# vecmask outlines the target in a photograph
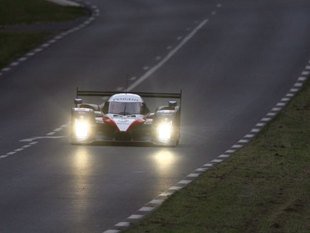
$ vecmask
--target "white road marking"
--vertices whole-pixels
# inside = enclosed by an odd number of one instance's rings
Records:
[[[51,136],[55,134],[55,132],[50,132],[45,135],[50,136]]]
[[[216,163],[220,163],[224,160],[220,159],[215,159],[210,162]]]
[[[16,152],[14,151],[10,152],[7,153],[8,156],[16,154]]]
[[[288,97],[294,97],[294,94],[293,93],[289,93],[285,95]]]
[[[296,87],[302,87],[303,85],[303,83],[298,82],[293,85]]]
[[[233,145],[232,148],[234,148],[238,149],[243,147],[243,145],[237,144]]]
[[[300,77],[299,76],[298,81],[302,81],[302,82],[306,80],[308,78],[304,77]]]
[[[156,208],[154,207],[143,207],[139,209],[139,211],[144,212],[149,212],[154,210]]]
[[[44,139],[60,139],[66,137],[64,136],[40,136],[36,137],[24,139],[18,140],[21,142],[32,142],[29,144],[33,144],[34,142],[34,144],[38,143],[37,140]]]
[[[11,66],[17,66],[21,63],[17,62],[14,62],[9,65]]]
[[[182,187],[176,186],[172,186],[168,189],[171,190],[176,191],[182,189]]]
[[[250,141],[246,139],[242,139],[237,142],[239,143],[248,143]]]
[[[290,101],[290,98],[282,98],[281,101],[286,102]]]
[[[15,149],[14,152],[19,152],[24,150],[24,148],[17,148],[19,149]]]
[[[211,167],[215,166],[211,163],[207,163],[202,166],[206,167]]]
[[[111,229],[112,230],[107,230],[102,233],[119,233],[120,231],[121,230],[117,230]]]
[[[268,122],[272,119],[269,117],[264,117],[266,118],[262,118],[261,121],[264,122]]]
[[[127,218],[130,219],[140,219],[144,217],[143,215],[131,215]]]
[[[128,80],[133,81],[137,79],[138,78],[134,76],[132,77]]]
[[[42,51],[44,50],[41,48],[37,48],[33,51],[36,53],[38,53]]]
[[[272,117],[276,115],[276,113],[270,112],[265,116],[267,116]]]
[[[128,222],[120,222],[115,225],[117,227],[129,227],[130,225],[130,223]]]
[[[144,65],[143,70],[148,70],[149,68],[149,66],[145,66]]]
[[[29,57],[36,55],[35,54],[34,52],[30,52],[25,55]]]
[[[161,205],[163,202],[163,200],[159,199],[155,199],[151,201],[150,200],[149,204],[157,205]]]
[[[266,125],[265,123],[258,123],[257,122],[256,127],[262,127]]]
[[[248,138],[252,138],[256,136],[253,134],[248,134],[243,137]]]
[[[300,90],[297,88],[292,88],[291,87],[290,92],[298,92]]]
[[[195,178],[201,175],[197,173],[192,173],[186,176],[188,177]]]
[[[4,68],[0,71],[4,72],[7,72],[11,70],[11,68],[9,67],[5,67],[7,68]]]
[[[250,131],[254,133],[260,132],[260,129],[258,128],[254,128]]]
[[[1,159],[7,158],[9,156],[7,155],[1,155],[0,158]]]
[[[148,78],[172,58],[190,39],[194,37],[197,33],[208,21],[208,19],[205,19],[194,29],[185,37],[183,39],[174,49],[170,51],[166,57],[165,57],[157,64],[150,69],[138,79],[138,80],[128,87],[128,91],[130,91],[134,89],[136,87],[142,82]]]
[[[280,102],[275,105],[277,106],[281,106],[282,107],[286,105],[286,103]]]
[[[186,185],[192,182],[192,180],[182,180],[177,183],[180,184]]]
[[[160,56],[158,56],[154,59],[157,61],[161,60],[162,57]]]
[[[226,150],[225,153],[233,153],[237,150],[232,149],[228,149],[230,150]]]
[[[161,197],[167,197],[173,194],[172,192],[164,192],[159,195]]]
[[[27,60],[29,58],[25,57],[22,57],[18,59],[18,61],[23,62]]]
[[[230,157],[230,154],[223,154],[219,156],[217,157],[219,158],[226,158]]]
[[[273,111],[277,112],[283,109],[278,107],[277,107],[273,107],[275,108],[272,108],[272,112]]]
[[[206,168],[198,168],[194,171],[199,172],[204,172],[209,169]]]
[[[310,73],[309,71],[303,71],[301,75],[308,76]]]

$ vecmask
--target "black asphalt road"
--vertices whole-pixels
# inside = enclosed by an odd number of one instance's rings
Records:
[[[0,233],[33,233],[102,232],[124,219],[198,167],[218,156],[248,132],[254,125],[288,90],[299,75],[310,56],[310,4],[308,0],[132,0],[89,0],[100,8],[102,14],[89,27],[68,36],[43,52],[36,55],[0,79],[0,107],[1,111],[0,156],[8,155],[0,159]],[[28,142],[19,142],[20,139],[44,136],[68,122],[70,110],[73,102],[75,88],[111,90],[126,86],[126,79],[134,77],[138,79],[162,60],[181,43],[183,38],[188,35],[205,19],[209,20],[195,35],[166,62],[133,90],[162,92],[183,90],[182,137],[181,146],[174,148],[123,146],[74,146],[69,144],[67,138],[37,138],[38,143],[27,148]],[[54,136],[66,136],[67,132],[61,128]]]

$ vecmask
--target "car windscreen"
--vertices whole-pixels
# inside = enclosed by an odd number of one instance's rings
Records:
[[[138,102],[110,102],[109,105],[109,111],[107,111],[111,114],[129,115],[134,114],[141,114],[141,108],[142,104]]]

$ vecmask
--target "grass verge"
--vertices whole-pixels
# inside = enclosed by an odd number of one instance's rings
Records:
[[[11,25],[21,24],[26,26],[26,27],[36,23],[61,22],[75,19],[75,18],[87,15],[88,13],[84,8],[78,7],[64,7],[42,0],[0,0],[0,65],[0,69],[4,67],[14,60],[42,43],[57,32],[51,31],[43,32],[39,30],[38,31],[24,32],[8,32],[1,28],[2,27],[4,28]]]
[[[71,20],[86,14],[85,8],[79,7],[68,7],[60,6],[45,0],[0,0],[0,25],[21,24],[29,24],[41,22],[53,22]]]
[[[167,200],[164,205],[125,233],[139,233],[144,232],[155,233],[224,233],[310,233],[310,84],[308,80],[303,90],[259,135],[254,141],[236,153],[227,161],[208,171],[190,185]]]

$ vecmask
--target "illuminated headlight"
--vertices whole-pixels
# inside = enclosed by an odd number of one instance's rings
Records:
[[[86,140],[90,137],[91,131],[91,127],[89,121],[85,119],[75,119],[74,121],[73,128],[73,132],[77,140],[82,141]]]
[[[159,123],[156,129],[157,133],[157,139],[162,142],[168,142],[172,138],[173,130],[173,125],[171,121],[164,121]]]

